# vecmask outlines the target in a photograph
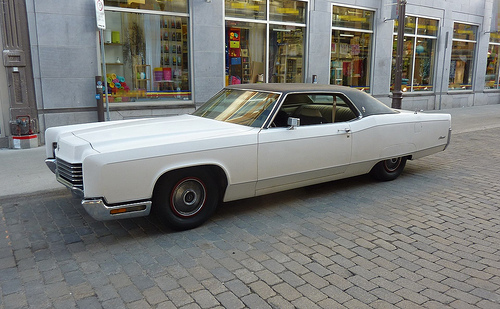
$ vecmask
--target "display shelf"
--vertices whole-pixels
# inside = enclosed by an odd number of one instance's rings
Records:
[[[157,91],[161,91],[185,88],[189,86],[183,84],[183,76],[184,72],[188,67],[188,54],[187,25],[183,24],[181,18],[169,17],[164,17],[161,21],[161,31],[160,38],[161,50],[160,67],[154,68],[153,88]],[[168,73],[160,72],[168,69]]]
[[[151,66],[146,64],[147,65],[135,65],[134,68],[134,88],[137,89],[141,89],[150,90],[151,86]]]

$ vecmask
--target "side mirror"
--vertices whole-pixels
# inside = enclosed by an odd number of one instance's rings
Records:
[[[289,117],[287,121],[288,126],[289,126],[288,130],[292,130],[296,128],[294,127],[299,127],[300,125],[300,120],[299,118]]]

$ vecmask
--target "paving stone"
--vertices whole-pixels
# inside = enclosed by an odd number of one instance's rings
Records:
[[[298,291],[308,299],[316,303],[328,297],[326,294],[325,294],[320,290],[313,286],[309,284],[305,284],[297,288]]]
[[[272,307],[264,301],[261,297],[256,294],[252,293],[241,298],[242,302],[249,308],[261,309],[267,309],[267,308],[271,309]]]
[[[216,296],[216,299],[226,308],[234,308],[236,309],[245,307],[245,305],[237,296],[230,292],[225,292]]]
[[[289,301],[292,301],[302,296],[301,295],[301,294],[294,288],[287,283],[281,283],[274,286],[273,287],[274,290],[279,294]]]
[[[206,290],[203,290],[192,293],[192,296],[196,303],[202,308],[211,308],[216,306],[220,304],[214,296],[207,291]]]

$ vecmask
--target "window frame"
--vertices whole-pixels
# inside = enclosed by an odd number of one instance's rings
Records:
[[[375,15],[376,11],[368,8],[357,6],[343,5],[339,5],[335,3],[331,3],[330,26],[330,55],[329,60],[330,66],[329,82],[327,83],[332,84],[332,76],[331,72],[332,68],[332,58],[331,60],[332,49],[333,31],[338,31],[350,33],[361,33],[370,34],[371,37],[369,57],[370,63],[366,68],[370,71],[367,73],[368,77],[368,86],[363,87],[355,86],[347,86],[354,88],[362,90],[368,93],[372,93],[372,79],[373,65],[374,41]],[[339,7],[343,8],[359,10],[364,11],[368,11],[372,13],[371,29],[362,29],[346,27],[336,26],[333,25],[334,21],[333,15],[334,13],[334,7]],[[368,91],[364,90],[364,88],[368,88]]]
[[[476,40],[463,39],[454,37],[454,33],[453,32],[451,40],[450,57],[450,63],[449,68],[451,73],[451,66],[453,61],[452,56],[453,58],[453,46],[454,42],[474,43],[472,59],[473,63],[472,64],[471,72],[472,72],[470,88],[454,89],[450,89],[450,79],[448,75],[447,91],[452,92],[456,92],[473,91],[475,84],[474,77],[475,69],[477,65],[477,51],[478,45],[479,25],[474,23],[461,22],[453,21],[453,30],[455,30],[455,24],[461,24],[475,27],[475,31],[474,35]]]
[[[485,91],[499,91],[500,89],[500,57],[498,57],[497,62],[497,64],[495,68],[495,72],[494,87],[492,88],[486,88],[486,78],[487,74],[486,74],[488,69],[486,67],[485,78]],[[499,37],[494,39],[497,39],[495,40],[491,37],[494,33],[490,33],[488,46],[488,50],[490,50],[490,46],[493,46],[497,47],[499,56],[500,56],[500,34],[495,33]]]
[[[191,93],[189,99],[177,99],[173,100],[159,99],[150,99],[138,102],[122,102],[118,103],[108,102],[110,106],[114,105],[119,106],[144,106],[160,104],[165,105],[177,105],[180,101],[184,102],[194,102],[194,95],[193,91],[194,87],[193,64],[192,53],[193,39],[192,32],[193,27],[191,15],[191,9],[188,1],[187,13],[139,9],[126,8],[104,5],[104,12],[110,12],[127,13],[149,15],[156,15],[162,17],[174,17],[187,18],[188,31],[188,38],[187,42],[188,46],[188,64],[189,88]],[[103,75],[102,65],[101,61],[103,60],[100,50],[99,52],[99,70],[99,74]],[[151,76],[151,83],[153,79],[153,76]]]
[[[427,94],[435,92],[436,70],[436,63],[438,42],[440,31],[440,25],[441,19],[428,17],[419,15],[414,15],[407,14],[405,17],[405,24],[407,18],[415,18],[415,26],[413,29],[413,33],[406,32],[406,28],[405,26],[404,37],[408,37],[413,40],[412,53],[412,60],[411,75],[408,79],[410,82],[410,87],[409,91],[403,91],[406,93],[418,94],[423,93],[427,93]],[[425,39],[429,39],[434,40],[434,44],[433,59],[431,59],[431,63],[433,63],[432,74],[432,90],[419,90],[415,91],[414,78],[415,74],[416,60],[416,56],[417,54],[416,49],[419,38]],[[425,19],[437,21],[437,28],[436,35],[426,35],[418,34],[419,28],[419,19]],[[394,21],[393,34],[393,46],[392,50],[394,53],[394,42],[396,41],[397,37],[396,21]],[[393,89],[394,82],[392,78],[393,72],[393,65],[391,65],[391,81],[390,88]]]
[[[264,43],[265,47],[264,84],[269,82],[270,41],[270,32],[273,26],[290,26],[303,28],[303,32],[304,36],[303,41],[302,72],[306,72],[307,72],[308,61],[306,60],[308,52],[308,45],[307,26],[309,23],[310,0],[293,0],[293,1],[306,3],[305,18],[305,23],[285,22],[271,20],[270,13],[270,4],[271,0],[266,0],[266,19],[260,19],[238,18],[235,17],[227,16],[225,7],[227,2],[231,0],[225,0],[223,13],[224,19],[224,29],[228,28],[227,27],[227,21],[239,22],[251,24],[256,23],[265,25],[265,41]],[[226,53],[224,53],[224,70],[227,66],[226,59]],[[306,75],[302,73],[302,82],[305,82]],[[228,36],[225,31],[224,31],[224,37]]]

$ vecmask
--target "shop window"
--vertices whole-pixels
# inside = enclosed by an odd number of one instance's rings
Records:
[[[105,6],[109,6],[121,8],[137,9],[159,11],[171,12],[182,13],[188,13],[187,0],[177,0],[173,1],[165,0],[104,0]]]
[[[477,26],[465,24],[455,23],[454,26],[453,39],[449,79],[449,84],[448,88],[451,90],[468,90],[472,89],[473,70],[474,62],[474,54],[476,46],[476,40]]]
[[[226,85],[245,83],[249,83],[264,82],[265,62],[265,52],[266,28],[265,24],[260,24],[232,21],[226,21]]]
[[[267,82],[284,83],[296,83],[303,82],[302,72],[304,51],[305,27],[308,1],[296,0],[269,0],[265,1],[251,0],[225,0],[226,28],[226,85],[245,83]]]
[[[488,50],[487,65],[485,79],[485,89],[500,89],[499,63],[500,43],[500,33],[490,33],[490,42]]]
[[[304,28],[292,26],[276,26],[270,26],[269,35],[269,82],[274,83],[298,83],[303,82],[302,72],[303,66],[304,31]]]
[[[370,66],[372,50],[372,36],[373,12],[359,9],[341,7],[333,5],[332,28],[331,55],[330,78],[330,84],[349,86],[354,87],[369,92],[370,88]],[[348,30],[343,28],[350,28]]]
[[[330,83],[334,84],[354,87],[369,92],[370,86],[369,76],[372,34],[337,30],[332,30],[331,62],[331,70]]]
[[[432,91],[434,86],[434,73],[436,44],[437,40],[438,21],[436,20],[418,17],[407,16],[405,19],[405,29],[402,68],[402,92]],[[393,46],[391,84],[391,91],[393,91],[394,80],[395,76],[395,60],[397,56],[397,35],[395,32],[394,37]],[[396,20],[394,30],[396,33],[398,25]]]
[[[108,87],[108,102],[137,102],[155,100],[168,100],[191,99],[189,68],[188,37],[188,17],[106,11],[106,18],[107,28],[104,33],[106,79]]]

